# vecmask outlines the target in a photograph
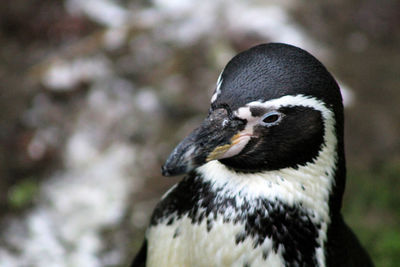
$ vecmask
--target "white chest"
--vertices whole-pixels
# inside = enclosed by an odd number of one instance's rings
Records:
[[[212,227],[207,230],[207,220],[202,220],[201,224],[195,223],[193,224],[191,219],[186,216],[169,225],[162,223],[148,229],[147,235],[148,243],[148,254],[147,267],[164,266],[192,266],[199,267],[222,266],[284,266],[283,259],[281,254],[283,247],[279,247],[277,251],[273,251],[273,241],[267,237],[262,244],[254,248],[254,240],[251,238],[246,238],[240,242],[236,242],[236,237],[244,231],[244,225],[239,222],[235,224],[231,222],[223,222],[222,216],[218,216],[213,222]]]

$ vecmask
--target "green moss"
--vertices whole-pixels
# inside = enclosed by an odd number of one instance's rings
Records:
[[[8,201],[11,207],[15,209],[22,209],[26,207],[31,204],[38,191],[38,185],[36,181],[29,180],[25,180],[15,185],[9,190],[8,197]]]
[[[400,186],[400,161],[394,161],[389,163],[383,163],[370,169],[360,169],[349,167],[347,186],[344,200],[343,209],[344,216],[347,222],[357,235],[362,243],[369,252],[376,266],[397,266],[400,261],[400,196],[399,192]]]

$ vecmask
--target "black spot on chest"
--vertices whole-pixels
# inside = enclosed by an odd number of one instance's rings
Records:
[[[315,250],[320,246],[317,241],[320,224],[316,224],[311,221],[311,215],[307,214],[300,206],[289,206],[277,200],[273,201],[260,198],[255,198],[250,201],[245,199],[241,206],[237,206],[235,199],[231,197],[222,197],[218,190],[213,191],[209,182],[203,182],[201,178],[192,173],[180,182],[172,192],[157,205],[151,220],[151,226],[156,226],[157,224],[164,223],[170,224],[186,215],[190,218],[193,224],[199,224],[206,219],[207,230],[210,231],[213,226],[213,220],[218,216],[223,216],[224,223],[239,223],[243,226],[243,230],[235,236],[236,245],[240,245],[246,238],[251,238],[253,242],[254,248],[260,247],[267,237],[273,240],[273,249],[276,254],[280,246],[283,246],[282,254],[285,261],[285,266],[317,266]],[[234,213],[229,216],[225,215],[226,209],[233,209]],[[266,259],[270,251],[263,251],[263,258]]]

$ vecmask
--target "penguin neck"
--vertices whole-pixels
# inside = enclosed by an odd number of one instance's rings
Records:
[[[330,157],[325,157],[321,154],[314,164],[303,166],[296,168],[288,168],[272,171],[268,171],[257,173],[243,173],[237,172],[229,168],[217,161],[212,161],[204,165],[197,170],[200,178],[205,182],[209,183],[213,192],[217,195],[217,199],[234,199],[236,207],[240,207],[261,199],[273,203],[277,202],[281,203],[286,207],[300,209],[310,216],[315,223],[319,223],[323,222],[329,224],[331,215],[330,204],[330,200],[332,195],[332,190],[335,184],[335,177],[336,171],[334,167],[334,161],[330,162]]]

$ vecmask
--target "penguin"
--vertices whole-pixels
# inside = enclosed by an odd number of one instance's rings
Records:
[[[349,227],[345,223],[341,214],[342,199],[345,186],[346,173],[343,130],[344,122],[342,98],[338,84],[322,63],[306,51],[291,45],[280,43],[267,43],[258,45],[240,53],[230,60],[219,76],[206,119],[175,148],[162,168],[162,175],[167,176],[186,174],[184,178],[165,194],[155,208],[142,247],[132,263],[133,267],[182,266],[238,266],[243,267],[274,266],[316,266],[320,267],[331,266],[373,266],[371,259]]]

